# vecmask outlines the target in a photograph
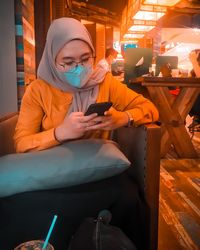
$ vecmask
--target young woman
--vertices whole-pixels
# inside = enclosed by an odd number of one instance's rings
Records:
[[[133,91],[129,89],[125,85],[114,79],[110,73],[99,67],[95,69],[93,67],[95,55],[95,51],[89,34],[85,27],[77,20],[70,18],[61,18],[53,21],[48,31],[46,43],[42,58],[37,71],[37,79],[28,86],[23,98],[20,112],[15,134],[16,152],[24,152],[36,150],[41,150],[55,146],[68,140],[82,138],[108,138],[109,131],[128,124],[130,119],[133,120],[135,125],[152,122],[158,120],[158,112],[154,105],[147,99]],[[105,102],[107,101],[113,102],[113,107],[103,116],[97,117],[97,114],[92,114],[88,116],[83,116],[89,105],[96,102]]]

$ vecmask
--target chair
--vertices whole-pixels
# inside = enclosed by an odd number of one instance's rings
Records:
[[[160,151],[160,127],[154,124],[148,124],[150,125],[145,125],[134,128],[128,128],[124,127],[118,129],[113,132],[113,140],[118,142],[123,152],[134,166],[131,170],[131,173],[134,179],[138,184],[148,206],[148,230],[147,241],[148,248],[144,250],[157,250],[158,226],[158,218],[159,196],[159,189]],[[13,137],[14,131],[18,116],[17,112],[0,118],[0,156],[11,153],[14,153]],[[12,197],[4,198],[4,208],[1,204],[1,197],[0,200],[0,210],[3,211],[9,212],[10,206],[14,206],[23,201],[24,197],[31,195],[31,192],[26,192],[20,195],[13,195]],[[16,214],[20,216],[20,213],[26,213],[22,207],[22,211],[16,211]],[[15,221],[19,223],[17,218],[13,217]],[[16,233],[11,231],[9,237],[12,237],[11,233]],[[2,234],[0,233],[0,239]]]

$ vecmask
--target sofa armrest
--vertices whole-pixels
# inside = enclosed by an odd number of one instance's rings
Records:
[[[130,161],[133,167],[129,170],[131,174],[135,180],[139,185],[140,189],[144,195],[146,201],[149,209],[150,226],[149,231],[151,245],[149,249],[157,249],[158,223],[159,194],[159,187],[160,165],[160,151],[161,131],[160,127],[154,124],[149,124],[147,125],[143,125],[135,128],[133,127],[129,128],[123,127],[118,129],[113,132],[113,140],[117,141],[121,148],[121,149]]]
[[[7,154],[14,153],[15,151],[13,137],[18,117],[18,113],[16,112],[15,112],[0,118],[0,156]]]

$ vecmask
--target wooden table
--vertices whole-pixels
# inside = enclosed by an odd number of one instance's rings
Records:
[[[136,83],[146,87],[152,101],[159,110],[160,118],[162,125],[161,153],[161,157],[164,157],[169,150],[172,144],[174,147],[179,158],[196,158],[198,157],[193,145],[190,137],[186,129],[185,125],[185,121],[186,117],[191,109],[197,97],[200,92],[200,78],[183,78],[161,77],[140,77],[129,81],[133,84]],[[179,87],[180,91],[179,95],[175,98],[169,91],[169,87]]]

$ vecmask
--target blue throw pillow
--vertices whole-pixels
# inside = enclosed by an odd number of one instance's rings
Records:
[[[127,169],[130,165],[130,163],[114,142],[108,140],[94,139],[88,139],[86,140],[74,140],[46,150],[35,152],[16,154],[10,154],[0,158],[0,197],[3,197],[27,191],[50,189],[65,187],[85,183],[96,181],[116,175]]]

